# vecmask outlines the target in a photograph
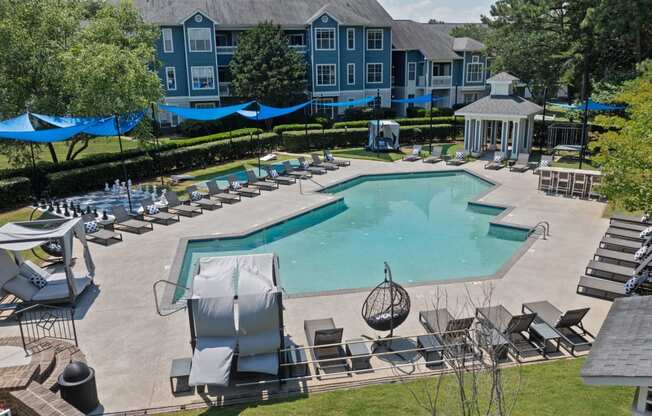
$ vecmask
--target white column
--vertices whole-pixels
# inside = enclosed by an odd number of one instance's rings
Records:
[[[497,137],[498,123],[496,120],[493,120],[492,123],[491,135],[492,145],[495,146],[496,144]]]
[[[464,149],[468,151],[469,147],[470,139],[470,120],[467,118],[465,118],[464,135]]]
[[[481,120],[477,120],[476,125],[476,138],[474,151],[476,152],[480,152],[481,148],[482,135],[482,131],[483,121]]]
[[[520,152],[520,134],[521,130],[520,125],[521,121],[520,120],[514,123],[513,139],[512,144],[512,150],[517,156]]]
[[[506,156],[508,149],[508,136],[509,122],[507,121],[502,121],[501,140],[501,150]]]
[[[534,116],[530,116],[528,120],[528,136],[527,147],[526,149],[528,153],[532,151],[531,150],[533,143],[533,136],[535,125]]]

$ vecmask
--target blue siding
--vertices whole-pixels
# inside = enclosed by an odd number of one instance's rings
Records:
[[[463,85],[468,86],[481,86],[486,85],[487,65],[487,60],[485,55],[478,53],[464,52],[464,63],[463,78],[464,80]],[[479,56],[479,62],[484,64],[485,73],[482,82],[467,82],[467,74],[468,64],[471,63],[474,56]]]
[[[455,86],[460,86],[462,85],[463,75],[463,70],[464,60],[462,59],[458,59],[453,62],[452,73],[452,85]]]
[[[341,80],[340,85],[340,89],[344,91],[359,90],[363,88],[364,71],[363,67],[364,63],[363,59],[364,43],[363,27],[352,27],[340,26],[339,33],[340,68]],[[350,51],[347,49],[348,41],[347,29],[354,29],[355,33],[355,49]],[[347,64],[355,64],[355,83],[352,85],[348,85],[348,81]]]
[[[218,82],[216,62],[215,39],[215,31],[213,22],[204,15],[200,13],[196,13],[185,22],[184,25],[186,31],[188,66],[188,77],[191,78],[191,72],[190,67],[195,66],[209,66],[213,67],[215,82],[215,89],[192,90],[192,81],[190,78],[190,96],[196,97],[207,96],[214,96],[218,94]],[[188,28],[207,28],[211,29],[211,52],[190,52],[187,31]],[[199,14],[203,16],[202,22],[195,22],[195,16]]]
[[[342,79],[343,75],[342,71],[337,67],[338,59],[338,42],[339,44],[338,24],[334,19],[327,14],[318,17],[312,24],[311,37],[312,45],[314,45],[313,56],[314,61],[311,70],[314,81],[314,90],[316,93],[325,92],[334,92],[338,91],[340,85],[346,81]],[[317,86],[316,74],[317,66],[321,64],[331,64],[336,65],[336,81],[334,86]],[[331,28],[335,29],[335,50],[316,50],[316,28]],[[322,21],[323,16],[328,18],[327,22]]]
[[[366,52],[365,61],[365,81],[366,79],[366,64],[373,63],[383,63],[383,82],[378,84],[375,83],[371,84],[367,82],[365,88],[370,89],[385,89],[390,88],[391,72],[391,29],[387,28],[383,28],[383,50],[379,51],[371,50],[367,50],[366,47],[367,37],[365,32],[365,40],[364,38]],[[369,27],[367,31],[375,28]]]
[[[171,97],[180,96],[187,96],[188,92],[187,74],[186,70],[185,53],[185,47],[183,33],[183,28],[180,26],[165,26],[160,29],[171,29],[173,40],[173,53],[163,53],[162,32],[156,43],[157,54],[161,64],[159,71],[159,76],[163,84],[166,95]],[[176,91],[167,91],[165,83],[165,67],[175,67],[177,87]]]

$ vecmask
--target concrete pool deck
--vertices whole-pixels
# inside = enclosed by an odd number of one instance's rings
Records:
[[[106,413],[197,402],[202,399],[198,395],[175,397],[171,394],[168,376],[171,359],[191,356],[187,316],[184,311],[163,319],[155,312],[152,285],[156,280],[167,280],[180,238],[217,233],[240,233],[255,226],[273,222],[333,197],[315,192],[318,186],[306,180],[301,195],[299,185],[287,186],[231,206],[193,218],[182,218],[181,223],[168,226],[155,226],[154,232],[138,235],[123,233],[125,242],[108,247],[91,246],[97,269],[96,281],[100,286],[98,291],[84,295],[78,308],[77,330],[80,344],[89,364],[96,370],[99,396]],[[500,183],[499,187],[480,198],[481,202],[515,206],[502,220],[518,224],[533,224],[546,220],[552,226],[549,240],[537,240],[505,274],[502,279],[471,283],[455,283],[409,287],[413,311],[398,332],[405,334],[422,333],[417,311],[432,308],[437,287],[446,291],[449,306],[465,300],[468,293],[478,297],[489,287],[493,288],[492,303],[501,303],[514,312],[519,311],[522,303],[547,299],[562,309],[585,306],[592,307],[585,322],[590,332],[597,332],[612,303],[576,295],[576,283],[607,227],[608,220],[601,217],[605,204],[592,201],[550,196],[537,191],[538,177],[530,172],[519,174],[504,169],[497,171],[484,170],[482,160],[465,165],[466,169]],[[305,343],[303,320],[332,317],[337,325],[344,327],[344,339],[359,337],[362,333],[373,337],[380,335],[368,328],[359,313],[367,292],[357,292],[334,295],[285,299],[285,329],[298,343]],[[353,160],[351,166],[315,178],[320,184],[327,186],[362,174],[427,171],[447,169],[443,163],[432,165],[419,162],[399,162],[393,163]],[[17,326],[0,326],[0,336],[18,336]],[[374,273],[382,280],[382,263]]]

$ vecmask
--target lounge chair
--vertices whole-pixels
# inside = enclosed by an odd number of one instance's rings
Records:
[[[230,185],[229,190],[230,193],[234,193],[241,196],[250,197],[248,198],[259,196],[261,193],[259,189],[255,188],[244,188],[234,175],[228,175],[227,179]]]
[[[623,214],[615,214],[611,216],[610,222],[618,221],[636,224],[647,225],[652,226],[650,219],[645,216],[638,216]]]
[[[153,226],[152,223],[136,219],[128,213],[122,205],[114,205],[110,207],[115,220],[113,227],[116,229],[122,230],[133,233],[140,234],[144,232],[153,230]]]
[[[298,157],[298,160],[302,169],[306,170],[313,174],[322,175],[327,173],[327,170],[321,167],[312,166],[306,161],[304,157]]]
[[[274,182],[270,182],[259,179],[256,175],[252,170],[247,170],[246,172],[248,179],[247,186],[252,186],[262,190],[272,191],[278,189],[279,185]]]
[[[612,250],[616,250],[626,252],[633,254],[639,250],[643,246],[649,246],[652,242],[652,237],[649,237],[641,243],[641,242],[614,237],[606,236],[602,238],[599,248],[606,248]]]
[[[323,168],[330,171],[337,170],[339,169],[339,166],[335,164],[323,161],[317,153],[312,153],[311,155],[312,161],[311,166],[322,168]]]
[[[500,152],[495,152],[493,157],[491,161],[485,164],[484,167],[485,169],[498,170],[504,167],[505,165],[505,161],[506,159],[504,153]]]
[[[530,168],[529,163],[529,157],[530,157],[529,153],[525,153],[521,152],[520,154],[519,152],[517,159],[510,167],[510,171],[524,172],[528,170]]]
[[[193,185],[186,188],[186,191],[192,204],[201,207],[202,209],[213,210],[217,209],[222,208],[222,202],[214,200],[207,197],[209,195],[202,194],[195,185]]]
[[[309,178],[312,176],[311,172],[310,172],[306,170],[294,168],[290,163],[289,161],[284,161],[283,163],[284,171],[285,169],[284,174],[290,176],[301,179],[305,178]]]
[[[412,162],[416,161],[421,160],[421,158],[420,154],[422,149],[422,145],[415,145],[412,149],[412,150],[411,154],[404,157],[402,161],[408,161]]]
[[[169,225],[180,221],[180,218],[178,214],[162,211],[154,212],[150,212],[147,208],[155,205],[151,197],[141,200],[141,206],[143,210],[142,215],[144,219],[148,219],[154,222],[166,225]]]
[[[85,235],[87,240],[93,242],[107,246],[111,243],[119,242],[123,241],[122,234],[109,230],[105,229],[103,225],[97,223],[96,219],[93,214],[87,214],[82,217],[82,221],[85,223],[85,227],[86,232]],[[95,223],[94,227],[86,225],[88,223],[94,223]]]
[[[589,312],[590,308],[585,308],[570,310],[563,312],[547,301],[523,303],[522,307],[523,313],[531,313],[536,314],[535,322],[540,323],[545,323],[555,330],[560,336],[561,345],[568,349],[574,356],[576,348],[590,347],[595,337],[587,330],[583,326],[582,321],[585,316]]]
[[[200,215],[204,212],[201,206],[185,205],[179,198],[175,191],[171,191],[166,194],[166,198],[168,202],[167,208],[169,212],[173,214],[177,214],[189,217]]]
[[[626,296],[625,288],[623,283],[587,276],[581,276],[578,283],[576,291],[577,294],[608,300],[613,300],[617,298]]]
[[[531,313],[519,315],[513,315],[502,305],[483,307],[476,309],[476,317],[483,328],[482,330],[484,334],[489,336],[488,340],[495,339],[495,335],[491,331],[495,331],[503,337],[507,342],[507,349],[519,362],[523,354],[538,353],[544,354],[544,350],[530,339],[530,327],[536,317],[536,313]],[[500,344],[494,345],[485,341],[484,344],[488,345],[492,348],[500,347],[494,351],[495,358],[500,359],[501,358]]]
[[[236,194],[232,194],[228,192],[228,188],[224,189],[220,188],[218,182],[214,180],[206,182],[209,197],[214,198],[223,203],[234,204],[241,201],[240,195]]]
[[[423,163],[437,163],[443,161],[442,153],[443,149],[443,148],[439,146],[433,148],[431,154],[425,158],[423,159]]]
[[[607,229],[605,236],[613,237],[630,240],[639,242],[643,242],[640,231],[632,231],[620,228],[617,228],[612,226]]]
[[[455,319],[446,308],[441,309],[422,311],[419,314],[419,320],[426,331],[430,334],[434,335],[438,342],[443,346],[445,355],[454,359],[473,359],[477,358],[481,355],[475,350],[473,342],[470,335],[470,330],[474,320],[474,317]]]
[[[465,150],[466,151],[460,151],[456,152],[454,157],[453,158],[446,161],[447,166],[448,165],[459,166],[467,163],[467,157],[469,156],[469,152]]]
[[[324,159],[326,162],[334,164],[340,167],[345,167],[350,166],[351,161],[347,160],[335,159],[332,153],[328,150],[327,149],[324,153]]]
[[[271,166],[266,166],[265,168],[267,171],[267,175],[264,179],[276,183],[280,185],[291,185],[296,183],[296,178],[291,176],[283,175],[279,174],[275,168]]]
[[[347,356],[341,344],[342,342],[343,329],[336,327],[332,318],[326,319],[304,320],[304,330],[311,353],[317,373],[323,373],[324,375],[341,376],[348,375],[349,368],[346,359]],[[328,360],[321,363],[320,360]]]
[[[547,167],[552,167],[553,163],[553,156],[551,155],[541,155],[541,157],[538,165],[536,170],[538,170],[538,168]]]
[[[652,226],[652,225],[648,224],[638,223],[625,222],[625,221],[612,220],[610,223],[610,227],[618,228],[631,231],[636,231],[641,232]]]
[[[634,259],[634,254],[621,251],[607,250],[609,249],[598,248],[594,254],[594,260],[603,262],[616,264],[633,268],[637,267],[640,262]],[[647,250],[646,256],[652,252],[652,248]]]
[[[620,282],[625,283],[634,275],[638,275],[647,269],[652,265],[652,254],[648,254],[636,267],[631,267],[609,263],[592,260],[587,265],[585,271],[586,275],[593,277],[597,277]]]

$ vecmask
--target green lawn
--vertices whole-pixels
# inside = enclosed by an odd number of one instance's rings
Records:
[[[361,147],[354,148],[336,149],[332,151],[333,155],[345,158],[390,162],[394,162],[402,159],[406,155],[411,153],[412,147],[402,147],[400,152],[383,152],[377,153],[368,151]],[[442,146],[444,155],[453,155],[458,150],[463,149],[463,144],[457,143],[448,143],[444,144],[438,143],[433,143],[433,147]],[[425,143],[422,147],[422,156],[427,156],[428,154],[429,145]]]
[[[550,415],[573,416],[612,416],[629,415],[634,392],[633,388],[585,386],[578,374],[584,359],[572,359],[521,367],[522,373],[522,390],[512,416]],[[325,415],[428,415],[428,413],[416,403],[413,394],[421,398],[425,397],[423,393],[426,381],[421,380],[403,384],[390,384],[366,387],[358,389],[295,397],[287,400],[248,406],[231,407],[223,409],[205,409],[172,413],[171,416],[229,416],[233,415],[252,416],[303,415],[317,416]],[[452,384],[443,389],[449,393],[441,398],[446,416],[458,415]],[[515,381],[518,376],[518,368],[504,369],[503,376]],[[430,385],[434,386],[433,379],[430,379]],[[447,380],[452,380],[450,375]]]

